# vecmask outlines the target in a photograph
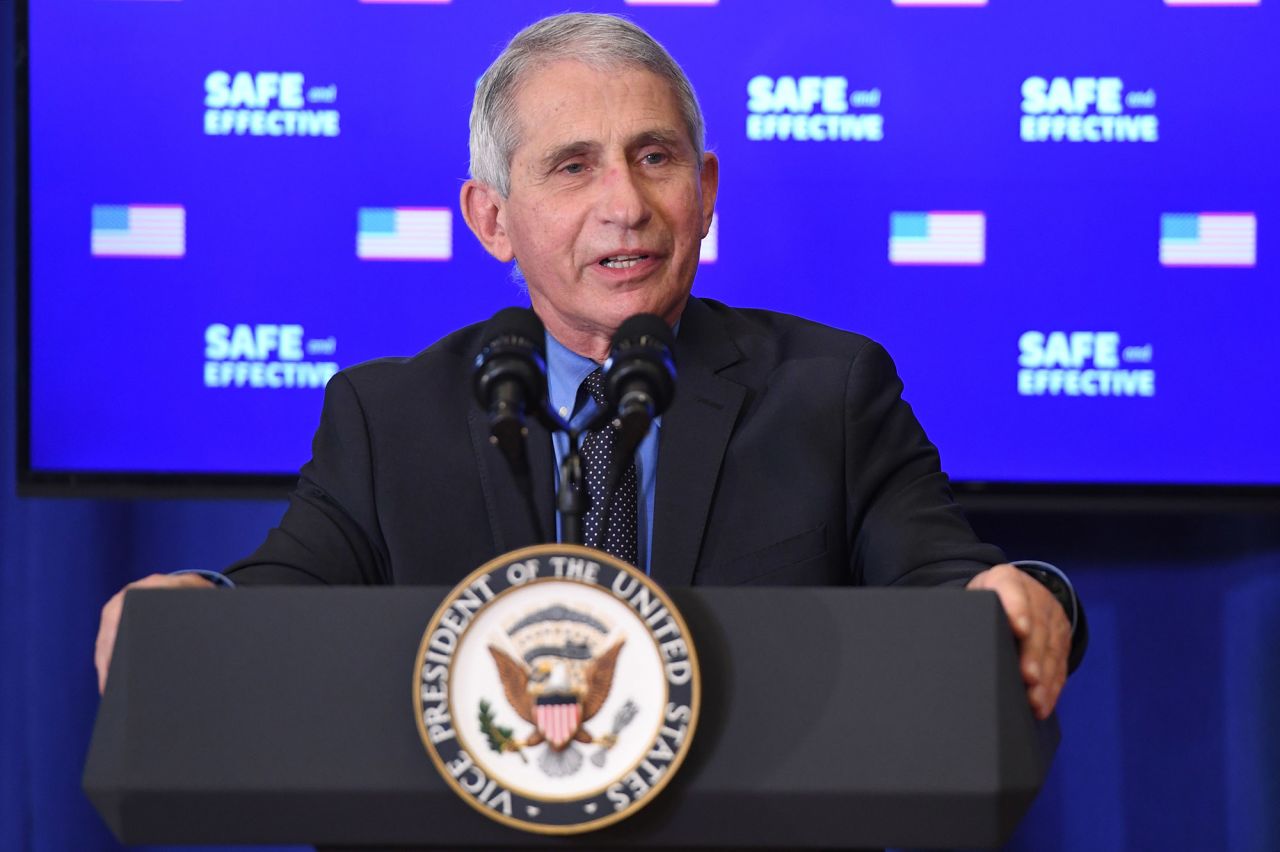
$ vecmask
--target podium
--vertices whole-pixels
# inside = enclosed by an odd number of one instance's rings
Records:
[[[1035,721],[1019,676],[1015,643],[995,594],[952,589],[680,588],[668,590],[685,617],[702,663],[703,707],[689,757],[667,789],[633,817],[593,833],[562,838],[529,834],[492,822],[461,801],[438,774],[418,737],[413,711],[414,657],[424,630],[446,588],[273,588],[130,592],[83,776],[86,793],[119,840],[128,844],[303,843],[325,846],[441,848],[733,848],[990,847],[1006,840],[1040,788],[1059,738],[1056,720]]]

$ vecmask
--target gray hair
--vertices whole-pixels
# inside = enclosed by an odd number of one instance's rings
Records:
[[[516,35],[478,81],[470,119],[470,173],[473,178],[498,190],[504,198],[509,194],[511,157],[519,143],[519,130],[515,107],[515,95],[526,74],[558,60],[571,59],[603,71],[632,66],[650,71],[671,83],[700,168],[705,144],[704,118],[694,90],[686,75],[669,53],[642,28],[623,18],[608,14],[568,13],[541,19]]]

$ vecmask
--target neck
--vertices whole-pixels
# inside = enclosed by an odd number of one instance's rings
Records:
[[[608,358],[611,349],[612,333],[605,330],[598,332],[577,329],[570,325],[544,320],[544,324],[548,332],[566,348],[577,354],[588,358],[598,363],[602,363]]]
[[[617,328],[585,323],[575,323],[535,303],[533,307],[549,333],[566,348],[575,353],[599,363],[608,359]],[[667,316],[662,317],[669,327],[673,327],[679,318],[687,301],[687,298]]]

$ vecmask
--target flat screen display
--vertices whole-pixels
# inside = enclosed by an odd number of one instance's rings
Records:
[[[699,95],[722,176],[715,226],[704,244],[694,295],[800,315],[877,338],[894,356],[911,402],[954,480],[973,483],[1279,486],[1280,266],[1280,20],[1275,3],[1172,0],[807,0],[798,4],[757,0],[573,3],[575,10],[623,13],[651,31],[686,69]],[[354,0],[29,0],[26,4],[26,230],[26,475],[29,479],[288,476],[307,459],[326,381],[336,370],[375,357],[414,354],[447,333],[526,299],[508,267],[488,257],[466,228],[456,201],[468,168],[467,123],[475,81],[513,33],[542,15],[566,10],[564,0],[361,2]]]

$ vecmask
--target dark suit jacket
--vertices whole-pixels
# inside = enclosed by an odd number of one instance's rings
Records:
[[[709,300],[691,299],[682,317],[675,353],[678,372],[677,395],[662,423],[655,497],[652,572],[661,584],[921,585],[960,581],[1002,560],[999,549],[979,542],[952,499],[935,450],[900,394],[901,384],[884,349],[861,336],[777,313],[733,309]],[[257,552],[227,571],[237,583],[452,584],[497,554],[540,540],[505,459],[488,443],[486,418],[472,399],[473,360],[483,343],[479,324],[454,333],[413,358],[377,360],[342,371],[330,381],[314,446],[283,520]],[[548,432],[531,424],[528,449],[541,527],[553,531],[553,456]]]

